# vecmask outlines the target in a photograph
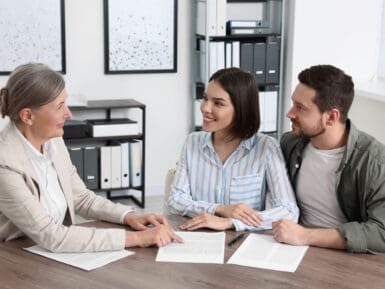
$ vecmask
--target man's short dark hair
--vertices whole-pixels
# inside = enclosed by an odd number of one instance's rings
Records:
[[[249,138],[259,130],[260,124],[259,101],[258,102],[259,96],[258,85],[255,76],[251,73],[242,70],[237,68],[227,68],[216,71],[210,78],[209,81],[213,80],[219,83],[222,88],[230,95],[231,101],[234,107],[234,117],[229,129],[229,138],[235,138],[245,139]]]
[[[349,110],[351,106],[354,96],[354,84],[351,77],[338,68],[331,65],[316,65],[301,71],[298,76],[299,82],[316,90],[316,94],[313,101],[322,113],[331,109],[336,108],[340,111],[340,122],[345,123],[347,119]]]

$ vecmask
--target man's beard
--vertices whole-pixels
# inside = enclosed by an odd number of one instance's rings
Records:
[[[298,123],[294,121],[291,122],[294,124],[296,124],[297,128],[297,130],[293,130],[293,134],[299,137],[305,138],[308,139],[314,138],[324,133],[326,129],[325,128],[320,121],[316,127],[310,130],[304,131]]]

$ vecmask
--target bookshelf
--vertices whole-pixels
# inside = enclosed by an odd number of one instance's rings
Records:
[[[141,133],[126,135],[123,131],[122,135],[92,137],[88,132],[88,136],[78,137],[74,137],[66,135],[66,129],[63,137],[66,144],[69,149],[78,148],[84,150],[88,147],[92,147],[96,148],[95,155],[97,159],[94,163],[97,168],[95,172],[96,182],[90,186],[86,179],[83,179],[88,188],[96,192],[106,192],[107,199],[116,199],[127,198],[132,199],[135,204],[142,208],[145,207],[145,134],[146,107],[144,104],[132,99],[120,100],[97,100],[89,101],[83,105],[68,105],[74,115],[73,119],[80,120],[84,120],[95,117],[100,118],[100,114],[103,115],[102,119],[109,120],[113,119],[113,112],[118,110],[120,111],[124,110],[139,109],[141,113],[140,121],[141,123]],[[110,188],[102,188],[101,159],[102,159],[101,148],[111,146],[119,142],[138,141],[141,143],[141,161],[140,176],[137,178],[140,179],[140,185],[132,185],[132,180],[128,181],[128,185]],[[70,154],[71,158],[79,173],[79,167],[76,163],[80,162]],[[124,191],[129,193],[117,195],[113,192]],[[130,166],[130,173],[133,171]]]
[[[211,74],[222,68],[231,67],[237,67],[255,73],[260,92],[261,131],[279,138],[282,133],[281,125],[282,121],[282,79],[283,47],[284,43],[283,26],[284,5],[282,0],[195,0],[192,5],[196,15],[192,24],[195,30],[193,37],[194,49],[194,59],[192,67],[193,82],[192,97],[192,118],[191,127],[192,131],[201,129],[200,100],[203,96],[205,87]]]

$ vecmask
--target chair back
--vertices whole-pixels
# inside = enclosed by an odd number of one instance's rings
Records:
[[[171,190],[171,185],[173,181],[175,174],[176,170],[174,169],[169,169],[166,175],[165,182],[165,187],[163,205],[163,214],[165,215],[169,214],[166,204],[168,200]]]

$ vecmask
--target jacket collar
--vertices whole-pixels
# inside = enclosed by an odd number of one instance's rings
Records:
[[[359,145],[359,131],[351,121],[350,119],[347,119],[346,125],[346,129],[348,129],[349,130],[348,139],[345,152],[343,156],[339,170],[341,170],[347,163],[349,159],[357,145]]]
[[[254,135],[247,139],[241,141],[239,147],[243,147],[248,150],[250,150],[253,146],[255,142],[256,138],[256,137],[255,133]],[[206,133],[206,134],[202,143],[202,148],[208,147],[214,150],[214,148],[212,140],[212,133]]]
[[[7,125],[1,132],[0,137],[0,141],[2,149],[0,154],[1,164],[9,167],[20,172],[24,172],[31,176],[33,180],[37,183],[37,178],[35,173],[31,166],[23,144],[17,131],[16,125],[11,121]]]
[[[4,166],[16,171],[21,174],[32,178],[36,186],[39,186],[38,180],[29,160],[24,146],[18,134],[16,126],[11,122],[0,132],[0,166]],[[74,220],[74,213],[73,206],[69,205],[73,202],[71,194],[72,192],[71,186],[68,181],[64,176],[64,172],[66,171],[65,163],[62,158],[62,154],[58,152],[53,154],[52,160],[58,175],[60,185],[61,185],[68,207],[72,223]],[[58,143],[57,140],[52,139],[52,141],[57,147]]]

